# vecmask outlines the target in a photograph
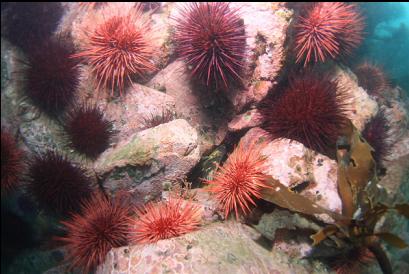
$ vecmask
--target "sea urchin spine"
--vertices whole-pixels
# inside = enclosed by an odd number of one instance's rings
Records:
[[[64,36],[59,38],[50,40],[43,43],[30,53],[28,59],[29,63],[23,72],[26,85],[26,96],[38,107],[49,115],[56,116],[63,112],[66,107],[70,105],[75,97],[79,84],[79,69],[78,62],[69,57],[74,53],[72,46]]]
[[[106,254],[113,248],[124,246],[128,243],[130,234],[130,221],[129,214],[131,209],[127,206],[123,205],[117,200],[110,200],[101,194],[97,193],[92,199],[83,202],[81,214],[75,213],[70,220],[61,222],[67,228],[67,235],[59,239],[65,243],[68,251],[68,255],[72,262],[73,266],[83,270],[83,273],[89,273],[99,265],[104,262]]]
[[[304,74],[296,77],[290,77],[288,86],[278,98],[271,99],[266,101],[266,105],[262,108],[262,112],[265,119],[265,129],[271,134],[273,138],[285,138],[297,141],[312,149],[321,152],[325,152],[336,143],[340,130],[344,125],[347,118],[348,104],[348,95],[345,89],[338,85],[337,81],[331,80],[329,75],[318,76],[316,73],[308,72]]]
[[[224,209],[225,217],[234,209],[237,220],[239,216],[239,211],[245,214],[250,213],[250,204],[255,205],[254,199],[261,199],[261,190],[268,187],[266,175],[263,172],[266,159],[261,153],[262,145],[252,144],[246,148],[242,143],[238,146],[229,157],[225,164],[216,171],[212,180],[205,181],[209,184],[209,191],[214,194],[215,198]]]
[[[380,96],[389,86],[387,78],[385,74],[381,68],[368,62],[364,62],[356,67],[354,71],[358,79],[358,85],[362,87],[371,95]]]
[[[22,172],[24,170],[23,155],[22,151],[18,148],[14,138],[11,134],[7,132],[2,129],[1,132],[1,190],[7,192],[14,188],[18,182]]]
[[[136,243],[151,243],[156,242],[159,240],[175,237],[197,230],[201,220],[201,210],[200,206],[194,204],[188,200],[184,200],[180,198],[170,198],[169,201],[164,201],[157,203],[149,203],[143,208],[137,208],[136,211],[137,218],[134,224],[134,232],[133,241]]]
[[[304,59],[304,65],[312,61],[317,62],[323,62],[329,58],[335,59],[339,56],[344,56],[350,54],[352,50],[358,47],[362,40],[364,26],[363,19],[355,4],[350,4],[339,2],[319,2],[310,7],[305,16],[299,16],[298,21],[295,26],[295,41],[296,61],[297,63]]]
[[[232,9],[228,3],[224,2],[213,2],[211,3],[192,3],[187,5],[184,9],[180,9],[180,15],[175,19],[177,23],[176,28],[175,38],[177,45],[177,51],[180,58],[185,60],[186,64],[192,68],[192,76],[202,80],[207,86],[215,84],[217,88],[222,82],[227,88],[232,80],[240,80],[244,68],[244,64],[246,47],[246,39],[244,25],[238,14],[237,9]]]
[[[30,164],[28,170],[28,174],[27,191],[42,208],[45,208],[54,213],[65,215],[70,212],[77,212],[80,208],[80,202],[88,198],[92,190],[90,180],[86,175],[85,171],[80,167],[76,166],[63,156],[53,151],[47,151],[47,153],[35,155]]]
[[[64,129],[68,135],[71,146],[81,153],[90,158],[97,158],[102,152],[108,148],[113,134],[112,127],[112,123],[104,118],[103,114],[96,106],[81,106],[83,107],[76,108],[67,114],[64,123]]]
[[[154,47],[151,40],[152,39],[151,30],[147,16],[142,13],[142,5],[138,4],[125,15],[121,15],[109,16],[100,24],[96,26],[94,30],[87,34],[86,43],[82,48],[82,51],[72,56],[75,58],[83,58],[88,64],[98,80],[97,89],[104,88],[111,88],[111,93],[114,94],[114,88],[119,88],[119,93],[122,94],[126,82],[130,82],[133,75],[143,76],[147,73],[156,69],[151,60],[154,54]]]
[[[375,117],[372,118],[366,125],[363,131],[362,130],[362,135],[365,139],[372,147],[375,151],[374,152],[374,159],[378,166],[378,167],[382,167],[382,163],[385,159],[390,153],[392,146],[390,138],[391,137],[390,132],[390,128],[387,120],[385,116],[385,112],[382,110],[380,110]]]

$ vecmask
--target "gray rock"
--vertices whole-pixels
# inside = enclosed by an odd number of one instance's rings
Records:
[[[132,135],[127,139],[120,142],[113,148],[109,149],[102,154],[94,165],[96,173],[101,177],[105,178],[103,185],[106,190],[112,194],[119,190],[131,190],[137,197],[147,200],[154,198],[161,194],[163,182],[182,178],[198,162],[200,157],[198,143],[198,137],[195,129],[190,126],[184,119],[177,119],[165,124],[162,124],[156,127],[147,129]]]

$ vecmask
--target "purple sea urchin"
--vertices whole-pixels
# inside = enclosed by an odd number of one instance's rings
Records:
[[[64,215],[70,212],[77,212],[80,208],[80,202],[85,199],[89,198],[92,190],[90,179],[85,175],[85,170],[80,167],[75,165],[63,156],[49,150],[48,152],[34,156],[28,169],[28,177],[27,188],[28,192],[34,199],[38,203],[40,207],[45,208],[52,212]]]
[[[175,19],[177,23],[176,28],[175,38],[177,45],[177,52],[180,58],[185,60],[186,64],[192,68],[191,75],[203,81],[207,86],[212,85],[228,87],[232,80],[241,80],[241,75],[244,69],[246,45],[246,39],[244,25],[238,14],[237,9],[232,9],[228,2],[213,2],[211,3],[192,3],[180,10],[180,15]]]
[[[14,188],[18,182],[21,175],[24,169],[23,156],[22,151],[18,148],[14,138],[11,134],[7,132],[2,129],[1,132],[1,190],[7,192]]]
[[[64,123],[64,129],[68,136],[70,145],[79,152],[90,158],[96,158],[101,153],[109,147],[113,134],[112,123],[104,118],[103,114],[96,106],[83,106],[74,109],[66,115]]]
[[[25,94],[39,109],[50,115],[55,116],[61,114],[68,105],[70,105],[75,97],[79,84],[79,75],[80,73],[77,61],[70,58],[74,51],[72,45],[65,38],[61,38],[49,40],[39,46],[29,54],[27,67],[23,70],[25,83],[26,83]]]
[[[6,15],[4,22],[5,24],[4,34],[2,30],[2,35],[13,44],[24,50],[28,53],[33,49],[35,45],[49,39],[57,28],[58,23],[64,12],[63,8],[59,2],[13,2],[8,4],[5,9]]]
[[[382,166],[382,163],[390,152],[392,145],[390,141],[390,128],[384,112],[383,109],[377,113],[377,115],[370,120],[366,125],[363,131],[362,130],[362,135],[365,139],[372,147],[375,150],[374,155],[374,159],[378,166]]]
[[[354,71],[358,79],[358,84],[366,90],[370,95],[380,96],[389,86],[387,78],[381,68],[375,65],[371,64],[367,62],[364,62],[356,67]]]

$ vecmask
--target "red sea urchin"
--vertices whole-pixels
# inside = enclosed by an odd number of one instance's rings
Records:
[[[86,42],[82,47],[82,51],[72,56],[74,57],[83,58],[89,65],[98,80],[97,89],[104,88],[111,88],[111,95],[116,87],[119,89],[119,93],[122,94],[126,82],[131,82],[131,76],[135,75],[142,76],[156,69],[151,60],[154,54],[154,48],[152,41],[150,23],[147,16],[142,13],[142,5],[138,4],[125,15],[107,15],[101,23],[97,23],[96,27],[86,35]]]
[[[387,78],[381,68],[368,62],[364,62],[356,67],[354,71],[358,79],[358,85],[362,87],[371,95],[380,96],[389,86]]]
[[[14,188],[18,181],[24,168],[23,157],[22,151],[18,148],[14,138],[11,134],[1,129],[1,190],[7,192]]]
[[[103,114],[96,106],[84,106],[76,108],[67,114],[64,123],[64,129],[68,136],[70,145],[79,152],[90,158],[97,158],[102,152],[108,148],[113,134],[112,127],[112,123],[104,118]]]
[[[347,117],[347,100],[348,96],[346,92],[342,87],[338,87],[337,82],[332,80],[329,75],[323,75],[319,76],[314,73],[308,72],[296,77],[290,77],[288,86],[278,98],[267,100],[266,105],[262,108],[262,112],[265,119],[265,129],[271,134],[273,138],[286,138],[297,141],[312,149],[321,152],[326,152],[329,147],[335,145],[338,134]]]
[[[70,212],[75,212],[79,210],[81,200],[87,199],[92,191],[90,179],[86,176],[85,172],[81,167],[73,165],[69,160],[53,151],[49,151],[43,154],[35,155],[31,162],[28,169],[28,174],[27,191],[41,207],[55,213],[65,215]]]
[[[237,9],[231,9],[228,2],[214,2],[210,3],[194,3],[188,4],[185,8],[180,10],[180,15],[175,19],[177,23],[176,27],[175,40],[177,44],[177,52],[181,59],[185,60],[186,64],[192,68],[191,75],[205,82],[207,86],[215,84],[217,88],[222,82],[227,88],[232,80],[240,80],[244,65],[246,46],[246,39],[244,25],[238,14]]]
[[[390,128],[384,112],[383,110],[380,110],[375,117],[372,118],[366,125],[363,131],[362,130],[362,135],[365,139],[372,147],[375,150],[374,155],[374,159],[378,166],[382,166],[382,163],[390,152],[392,145],[390,141]]]
[[[134,224],[135,225],[133,240],[136,243],[151,243],[156,242],[159,240],[175,237],[188,233],[197,229],[200,224],[201,218],[201,208],[189,201],[178,198],[170,198],[169,201],[162,201],[158,203],[148,203],[143,209],[137,208],[136,211],[137,218]]]
[[[352,50],[358,47],[362,40],[364,25],[363,19],[355,4],[350,4],[339,2],[318,2],[307,11],[305,16],[299,16],[295,28],[295,43],[296,61],[297,63],[304,59],[304,65],[312,61],[317,62],[323,62],[329,58],[335,59],[336,57],[350,54]]]
[[[216,199],[223,208],[225,213],[225,218],[233,209],[238,220],[239,212],[240,211],[247,215],[250,211],[250,204],[255,205],[254,199],[259,199],[261,196],[260,191],[264,188],[269,187],[266,183],[266,177],[263,172],[265,159],[260,152],[261,146],[253,144],[246,148],[243,144],[240,144],[229,157],[225,164],[217,170],[212,180],[207,180],[206,183],[210,184],[209,191],[214,194]]]
[[[68,256],[72,262],[73,267],[79,268],[85,273],[89,273],[100,264],[104,262],[106,254],[113,248],[124,246],[128,243],[130,232],[130,217],[129,219],[130,208],[121,204],[118,200],[111,200],[98,193],[91,199],[83,202],[81,213],[74,213],[70,219],[61,223],[67,228],[67,235],[58,239],[66,244],[68,252]]]
[[[29,54],[27,67],[23,71],[23,77],[26,83],[25,94],[35,105],[48,114],[54,116],[58,115],[63,112],[66,107],[72,103],[79,85],[79,69],[78,62],[70,57],[74,51],[72,46],[67,39],[60,37],[61,38],[48,40],[39,46]]]

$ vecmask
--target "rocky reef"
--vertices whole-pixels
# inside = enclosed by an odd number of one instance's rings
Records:
[[[12,38],[13,24],[29,24],[14,15],[17,4],[2,5],[2,27],[8,31],[1,44],[1,115],[2,137],[2,165],[2,239],[10,236],[9,246],[3,247],[11,256],[3,271],[11,273],[63,273],[71,271],[75,273],[330,273],[374,273],[409,272],[409,236],[407,223],[409,195],[409,99],[399,86],[385,85],[376,95],[367,90],[349,65],[348,57],[364,38],[361,13],[358,5],[345,3],[330,4],[246,3],[102,3],[59,3],[64,12],[55,23],[52,37],[37,37],[69,44],[75,54],[69,55],[74,61],[52,70],[53,60],[33,59],[39,50],[21,46],[22,33]],[[29,171],[41,157],[50,151],[63,155],[67,165],[82,171],[90,197],[104,197],[97,201],[77,196],[77,215],[52,213],[44,209],[37,196],[45,193],[33,195]],[[91,157],[76,148],[66,131],[68,114],[79,106],[91,107],[100,113],[100,121],[84,116],[72,125],[76,132],[86,132],[78,138],[87,147],[106,145]],[[360,134],[377,114],[382,114],[386,122],[385,139],[376,143],[388,144],[386,155],[379,162],[374,160],[375,145]],[[306,22],[324,21],[335,25],[339,15],[350,15],[349,24],[335,27],[345,29],[336,33],[332,28],[322,30],[328,40],[302,46],[305,37],[316,38]],[[313,91],[305,101],[285,96],[300,88],[294,88],[310,70],[318,76],[305,77],[304,88]],[[65,194],[53,190],[50,203],[59,205],[74,195],[68,189]],[[18,242],[18,235],[3,235],[3,224],[8,232],[21,223],[28,227]],[[285,112],[272,112],[271,107],[288,110],[288,120],[276,121],[274,116]],[[32,69],[34,60],[44,69],[41,74]],[[49,172],[46,182],[63,180]],[[101,121],[107,125],[108,137],[102,136]],[[3,133],[12,136],[13,142],[3,142]],[[37,89],[52,94],[35,97]],[[22,176],[4,178],[15,170]],[[41,43],[30,36],[33,46]],[[118,216],[122,216],[120,225],[115,225]],[[316,94],[327,94],[328,98],[319,98]],[[52,166],[39,166],[45,172]],[[322,47],[321,56],[314,47]],[[66,75],[76,75],[74,81]]]

